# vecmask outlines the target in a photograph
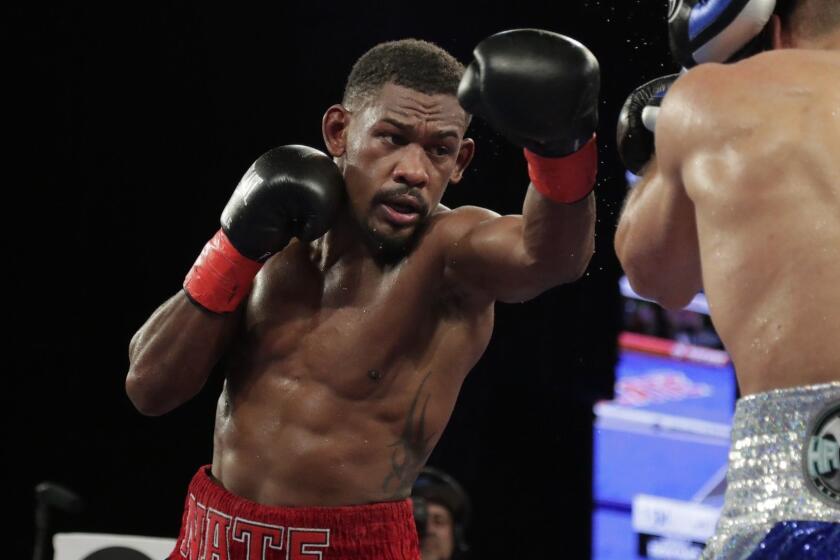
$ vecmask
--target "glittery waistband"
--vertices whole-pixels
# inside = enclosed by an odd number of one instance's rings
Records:
[[[786,402],[790,406],[796,407],[800,406],[805,402],[815,403],[818,407],[823,405],[840,396],[840,381],[836,382],[778,389],[753,394],[740,398],[736,404],[736,418],[733,422],[737,423],[739,412],[747,407],[760,407],[767,404],[774,406],[782,406]]]
[[[714,537],[708,543],[702,558],[724,558],[728,560],[746,557],[776,522],[787,520],[810,520],[840,522],[840,506],[821,496],[807,479],[807,464],[805,460],[810,429],[816,417],[836,403],[840,405],[840,382],[775,390],[744,397],[737,402],[732,430],[725,503]]]

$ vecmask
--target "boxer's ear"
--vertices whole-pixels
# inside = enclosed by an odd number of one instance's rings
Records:
[[[771,37],[773,49],[783,49],[792,47],[789,30],[784,28],[780,16],[777,14],[773,14],[769,23],[771,27]]]
[[[346,150],[347,140],[347,134],[350,122],[351,116],[348,110],[341,105],[337,104],[328,108],[323,117],[322,122],[322,133],[328,152],[334,157],[339,157],[343,156]]]
[[[449,182],[456,185],[461,180],[466,169],[472,160],[475,152],[475,142],[470,138],[463,138],[456,160],[456,166],[451,175]]]

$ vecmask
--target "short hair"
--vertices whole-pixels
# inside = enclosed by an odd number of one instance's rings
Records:
[[[458,86],[466,68],[449,53],[435,44],[426,41],[414,39],[403,40],[380,43],[369,50],[358,59],[352,68],[345,87],[342,103],[349,108],[369,101],[376,96],[385,84],[392,83],[430,95],[439,94],[457,95]]]
[[[794,35],[802,37],[817,37],[840,28],[840,2],[836,0],[779,0],[776,11],[780,16],[782,22]]]

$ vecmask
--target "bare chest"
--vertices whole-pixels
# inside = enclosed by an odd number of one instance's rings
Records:
[[[373,270],[362,267],[336,267],[326,273],[294,262],[279,263],[262,273],[249,300],[241,339],[246,370],[293,381],[322,383],[352,398],[358,398],[377,387],[388,386],[402,373],[421,371],[440,358],[441,341],[459,322],[452,308],[457,304],[442,291],[440,276],[428,263],[407,262],[388,270]]]

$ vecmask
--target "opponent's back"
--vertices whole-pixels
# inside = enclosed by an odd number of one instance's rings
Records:
[[[682,182],[695,207],[704,286],[716,326],[735,363],[742,392],[747,394],[776,388],[840,380],[840,345],[836,341],[840,320],[836,308],[840,295],[840,54],[828,51],[787,50],[764,53],[731,66],[711,65],[695,69],[686,76],[677,105],[681,108],[683,129],[692,137],[682,145]]]

